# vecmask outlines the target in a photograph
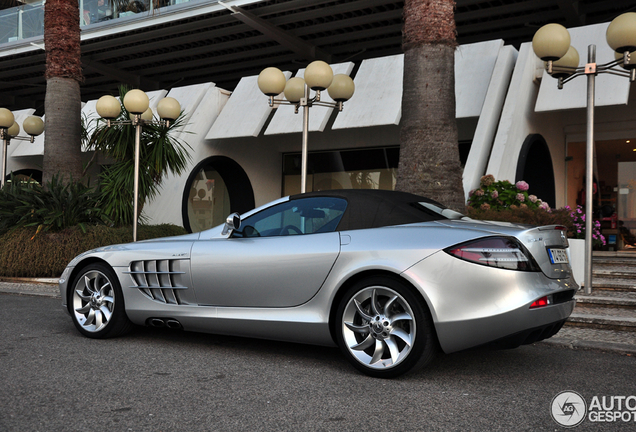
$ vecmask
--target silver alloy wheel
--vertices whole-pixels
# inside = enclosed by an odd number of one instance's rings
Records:
[[[413,311],[405,299],[398,293],[390,288],[379,286],[370,286],[356,293],[349,301],[345,307],[342,322],[342,335],[349,352],[361,363],[365,366],[374,369],[386,369],[394,367],[405,359],[409,354],[413,346],[416,335],[416,324]]]
[[[72,299],[72,308],[74,316],[77,322],[82,328],[88,332],[97,332],[105,328],[110,321],[114,310],[115,302],[115,296],[114,289],[110,281],[102,272],[95,270],[90,270],[79,278],[74,288]]]

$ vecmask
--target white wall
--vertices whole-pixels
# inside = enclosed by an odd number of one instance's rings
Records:
[[[543,68],[543,64],[535,55],[529,42],[521,45],[503,109],[489,161],[485,173],[494,175],[497,180],[508,180],[514,183],[516,173],[519,154],[526,137],[531,134],[541,134],[547,143],[551,154],[555,177],[556,193],[556,203],[547,203],[552,207],[560,207],[565,205],[565,140],[560,112],[552,113],[535,113],[534,108],[539,88],[539,82],[536,78]],[[553,80],[556,87],[556,80],[548,76],[548,79]]]

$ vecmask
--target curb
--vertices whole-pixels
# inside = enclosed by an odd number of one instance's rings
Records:
[[[0,282],[16,283],[25,284],[33,283],[37,284],[58,285],[59,278],[28,278],[8,277],[4,277],[0,276]]]
[[[553,337],[538,343],[561,346],[571,349],[582,349],[591,350],[608,351],[627,355],[631,356],[636,354],[636,346],[627,344],[592,341],[565,338]]]
[[[0,293],[5,294],[11,294],[23,296],[32,296],[45,297],[61,299],[61,296],[59,293],[47,292],[40,292],[28,291],[17,289],[8,289],[0,288]]]

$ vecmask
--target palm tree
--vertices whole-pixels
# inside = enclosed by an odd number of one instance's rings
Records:
[[[46,59],[46,70],[45,75],[47,82],[45,101],[46,127],[43,167],[43,185],[51,180],[53,176],[59,173],[62,182],[68,182],[70,177],[80,180],[82,172],[81,135],[81,101],[80,84],[83,80],[81,64],[79,11],[77,0],[47,0],[45,5],[44,24],[44,36]]]
[[[457,46],[454,13],[455,2],[451,0],[406,0],[403,8],[404,24],[403,32],[404,72],[401,129],[401,144],[396,189],[427,196],[440,202],[453,209],[463,211],[465,202],[462,186],[462,170],[460,165],[455,110],[454,77],[454,52]]]
[[[114,161],[113,164],[103,167],[99,177],[99,197],[103,211],[118,226],[133,224],[133,200],[135,129],[131,124],[114,124],[109,127],[101,120],[97,120],[97,126],[85,143],[86,148],[94,151],[94,155],[101,154]],[[142,129],[140,140],[139,207],[138,212],[142,212],[144,204],[155,197],[162,182],[168,174],[179,175],[184,172],[190,159],[189,145],[174,136],[184,125],[184,117],[183,113],[168,126],[156,124],[146,124]],[[117,120],[122,121],[130,118],[130,114],[122,103],[120,116]],[[122,86],[119,90],[120,101],[123,100],[129,88]]]

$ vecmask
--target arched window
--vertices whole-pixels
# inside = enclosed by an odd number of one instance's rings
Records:
[[[23,169],[19,170],[13,171],[6,176],[5,181],[10,179],[12,173],[14,178],[22,181],[26,181],[30,178],[38,183],[42,184],[42,171],[34,169]]]
[[[199,232],[223,223],[228,215],[233,212],[243,213],[254,208],[255,204],[253,190],[247,175],[240,165],[231,159],[223,156],[213,156],[202,161],[194,168],[187,180],[183,197],[182,214],[185,228],[190,232]]]

